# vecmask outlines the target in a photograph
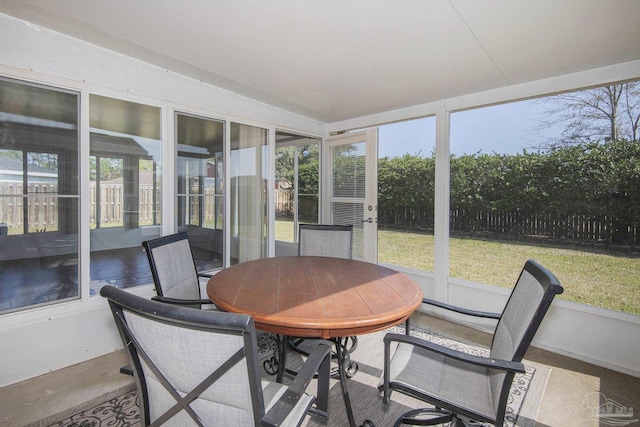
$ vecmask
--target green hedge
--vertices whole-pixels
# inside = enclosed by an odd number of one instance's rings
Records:
[[[543,153],[524,152],[516,155],[494,154],[451,156],[450,205],[452,229],[465,232],[495,232],[513,235],[532,235],[555,238],[586,239],[618,244],[640,244],[638,233],[640,222],[640,142],[617,141],[604,144],[595,143],[566,147]],[[434,183],[435,157],[406,156],[380,159],[378,164],[379,210],[379,224],[384,227],[433,229]]]

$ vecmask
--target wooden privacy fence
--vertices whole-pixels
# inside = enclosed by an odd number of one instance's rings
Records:
[[[184,206],[188,209],[185,213],[188,217],[190,224],[197,224],[202,216],[204,223],[217,228],[223,223],[223,195],[216,192],[215,188],[211,186],[204,186],[204,195],[195,194],[178,196],[180,206]]]
[[[27,204],[28,222],[31,228],[42,230],[52,226],[56,229],[58,223],[57,184],[53,183],[36,183],[28,186],[28,197],[23,197],[23,184],[19,182],[0,182],[0,202],[1,206],[0,213],[0,223],[4,223],[9,228],[22,227],[24,223],[24,204],[26,199]]]
[[[29,229],[53,231],[57,229],[58,221],[58,204],[57,183],[39,183],[29,185],[26,198],[23,194],[23,184],[18,182],[0,182],[0,223],[6,224],[8,228],[23,228],[24,222],[25,202],[27,208]],[[100,189],[100,202],[101,224],[119,225],[123,223],[123,184],[101,184]],[[153,185],[140,185],[139,190],[139,205],[138,210],[140,223],[152,223],[155,208],[153,204]],[[90,195],[91,203],[91,209],[90,218],[91,224],[96,224],[96,211],[97,201],[95,183],[92,182]],[[159,221],[159,212],[156,212],[156,222]],[[157,200],[160,200],[160,190],[158,189]]]
[[[292,190],[283,189],[279,189],[275,191],[275,203],[276,217],[293,217],[294,209],[294,194]]]
[[[511,212],[489,212],[481,211],[470,214],[461,209],[457,209],[450,212],[450,229],[454,231],[469,232],[484,232],[516,236],[528,236],[587,241],[636,245],[640,243],[640,224],[629,223],[613,218],[605,216],[600,217],[592,215],[557,215],[545,213]]]
[[[578,214],[561,216],[548,213],[504,212],[490,212],[486,211],[468,212],[463,209],[455,209],[450,212],[450,231],[455,232],[478,234],[488,233],[510,237],[534,237],[632,245],[640,245],[640,224],[626,222],[605,216],[583,215]],[[386,208],[381,205],[378,212],[378,226],[393,229],[407,229],[433,231],[434,223],[433,209],[420,209],[409,206],[398,208]],[[276,190],[276,216],[293,216],[293,192],[289,190]]]
[[[544,213],[506,212],[493,212],[481,211],[470,213],[462,209],[455,209],[450,212],[450,228],[453,232],[476,233],[490,233],[514,237],[527,236],[584,241],[636,245],[640,244],[640,223],[629,223],[606,216],[601,217],[590,215],[569,215],[561,216]],[[27,198],[23,194],[23,185],[19,182],[0,182],[0,223],[6,224],[8,228],[22,228],[24,224],[24,204],[27,203],[28,223],[30,230],[56,230],[58,222],[58,204],[57,183],[37,183],[29,185]],[[399,211],[381,208],[379,214],[380,227],[433,229],[433,212],[404,208]],[[102,184],[100,202],[101,224],[115,226],[123,223],[123,184]],[[151,224],[154,220],[153,185],[141,185],[139,189],[139,223]],[[292,217],[294,210],[294,195],[292,190],[276,190],[275,195],[276,217]],[[212,188],[204,197],[205,219],[211,219],[220,214],[220,209],[216,209],[215,194]],[[91,183],[91,225],[96,223],[96,202],[95,183]],[[198,196],[189,200],[191,215],[198,213]],[[307,211],[316,210],[318,205],[301,203],[302,216]],[[161,219],[156,211],[156,223]],[[156,200],[160,200],[159,188]]]
[[[431,209],[421,209],[408,206],[400,208],[388,208],[378,205],[378,224],[384,227],[420,230],[427,231],[433,231],[434,225],[434,211],[432,206]]]
[[[123,184],[100,184],[100,224],[105,225],[109,224],[114,226],[123,224]],[[90,194],[91,199],[90,224],[96,224],[97,206],[96,184],[92,182]]]
[[[123,209],[124,192],[122,184],[106,184],[102,183],[100,186],[100,221],[101,225],[110,225],[114,226],[123,224]],[[156,224],[160,222],[160,217],[159,204],[161,192],[160,188],[156,188],[157,192],[156,199],[158,206],[154,206],[154,199],[153,194],[154,186],[151,184],[144,184],[139,186],[138,199],[139,199],[138,212],[138,220],[139,224],[154,224],[154,211],[156,216],[155,219]],[[95,182],[91,182],[90,191],[91,203],[90,224],[96,224],[96,209],[97,203]]]
[[[318,223],[318,217],[319,199],[318,195],[313,194],[311,195],[298,195],[298,219],[303,222]],[[275,203],[276,217],[293,218],[294,210],[295,195],[293,189],[277,189],[275,192]]]

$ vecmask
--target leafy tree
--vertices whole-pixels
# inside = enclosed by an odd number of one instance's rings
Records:
[[[118,158],[114,158],[100,157],[100,181],[109,181],[123,176],[123,160]],[[96,179],[96,157],[91,155],[90,160],[90,179],[95,182]]]
[[[319,144],[310,144],[306,145],[298,146],[298,194],[319,194],[319,156],[320,158]]]
[[[298,176],[298,194],[318,194],[319,190],[319,165],[318,161],[313,163],[307,163],[300,165],[299,163]]]
[[[43,153],[29,152],[27,155],[27,161],[28,165],[35,166],[53,171],[58,171],[58,155],[51,153]],[[21,150],[0,150],[0,155],[22,161],[24,152]]]
[[[299,193],[306,194],[314,194],[318,192],[318,187],[319,149],[319,144],[297,145],[298,163]],[[296,147],[291,146],[287,147],[279,147],[276,151],[275,163],[276,167],[276,180],[282,184],[293,186],[295,179],[294,159],[296,151]]]
[[[285,147],[279,147],[276,151],[276,179],[281,187],[279,188],[287,188],[291,195],[296,189],[293,187],[295,182],[295,154],[297,151],[298,161],[298,215],[301,220],[309,222],[317,222],[318,213],[319,171],[319,144],[302,145]],[[289,212],[294,211],[292,202],[288,207]]]
[[[58,157],[56,154],[46,153],[28,153],[27,160],[29,164],[53,171],[58,171]]]
[[[291,146],[289,147],[277,148],[275,157],[276,179],[279,183],[286,183],[293,186],[294,180],[294,153],[295,147]]]
[[[22,153],[24,153],[20,150],[11,150],[1,149],[0,152],[0,156],[3,156],[20,160],[22,160]]]

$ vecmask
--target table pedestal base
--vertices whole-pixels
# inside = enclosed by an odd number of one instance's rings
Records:
[[[335,373],[341,385],[342,394],[350,427],[357,427],[354,416],[348,391],[347,378],[353,377],[358,369],[357,363],[351,361],[350,352],[354,350],[357,345],[357,337],[347,337],[331,338],[330,341],[334,344],[338,366],[337,372]],[[285,372],[291,375],[295,375],[297,373],[286,368],[286,356],[289,345],[289,336],[276,335],[277,342],[277,346],[273,356],[264,362],[263,366],[266,372],[272,375],[277,374],[276,381],[282,383],[283,376]],[[373,424],[367,419],[362,426],[373,426]],[[350,338],[352,341],[352,345],[348,346]]]
[[[339,380],[341,384],[342,392],[350,427],[355,427],[356,425],[352,409],[346,381],[347,377],[345,371],[345,363],[348,357],[349,361],[350,361],[349,351],[345,347],[348,341],[348,337],[346,337],[343,344],[343,338],[333,338],[330,340],[334,343],[336,350],[338,366],[338,370]]]

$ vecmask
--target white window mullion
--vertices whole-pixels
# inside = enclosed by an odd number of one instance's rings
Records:
[[[445,102],[442,102],[436,116],[436,152],[435,181],[434,244],[435,281],[434,292],[434,298],[439,301],[448,302],[449,251],[449,212],[450,202],[449,198],[450,186],[450,164],[449,160],[450,146],[450,113]]]
[[[162,218],[161,222],[162,226],[162,235],[173,234],[176,230],[176,177],[177,147],[175,128],[175,114],[174,110],[165,106],[164,109],[161,138],[162,144],[162,153],[161,166],[162,200],[161,204]]]
[[[90,171],[90,138],[89,115],[89,92],[85,90],[81,92],[80,101],[80,121],[79,119],[80,133],[79,177],[80,193],[79,208],[80,212],[79,217],[79,263],[80,269],[79,274],[81,299],[85,300],[90,298],[90,286],[91,282],[90,275],[90,222],[91,200]]]

